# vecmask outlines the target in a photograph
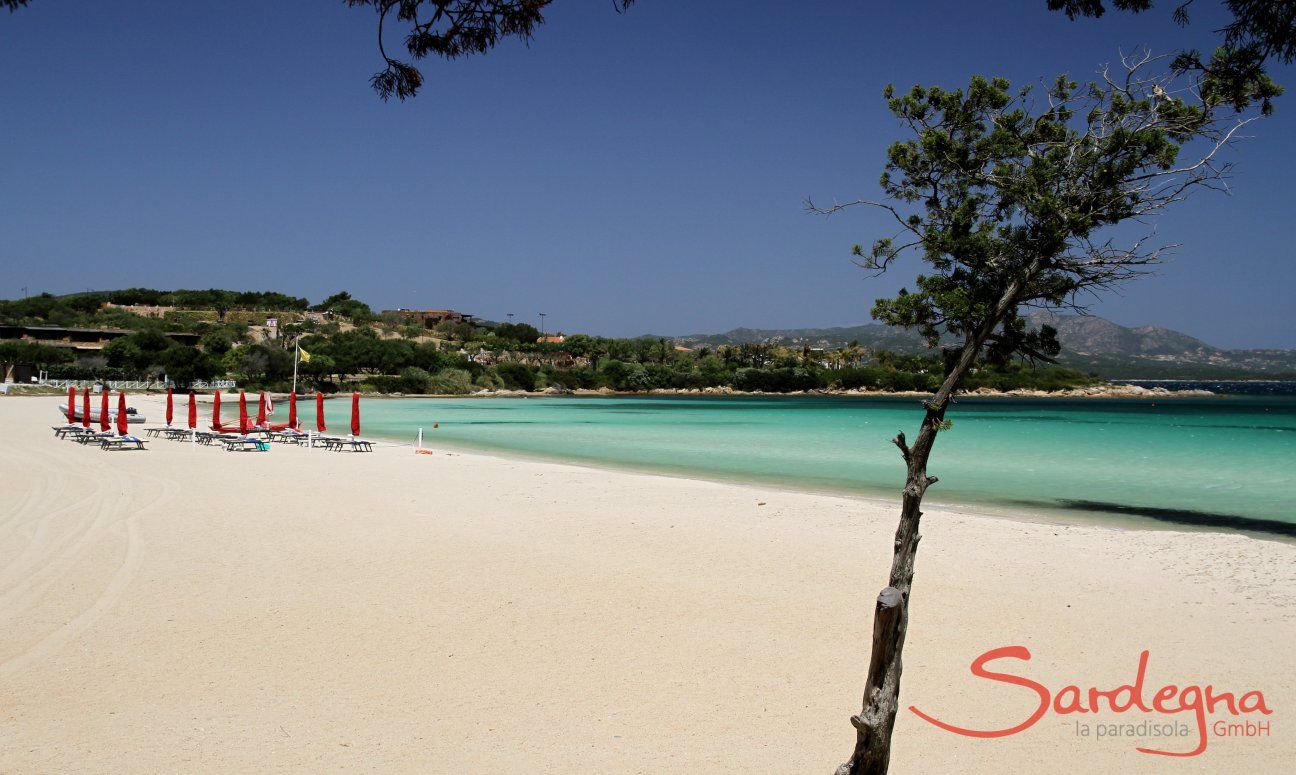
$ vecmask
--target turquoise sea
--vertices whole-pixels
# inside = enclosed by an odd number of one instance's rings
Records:
[[[927,496],[937,503],[966,503],[992,509],[1053,515],[1120,515],[1125,521],[1201,525],[1296,536],[1296,395],[1261,395],[1205,398],[1135,399],[1071,399],[962,398],[948,415],[954,426],[939,437],[930,468],[940,479]],[[816,490],[896,496],[905,473],[897,451],[888,441],[901,429],[913,438],[922,414],[915,398],[820,396],[706,397],[618,397],[593,397],[365,399],[362,435],[412,443],[421,426],[427,445],[503,451],[555,459],[720,479],[766,483]],[[332,426],[341,430],[349,417],[349,403],[330,400],[327,411]]]

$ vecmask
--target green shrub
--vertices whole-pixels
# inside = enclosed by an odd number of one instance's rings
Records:
[[[536,381],[537,371],[536,367],[521,363],[511,362],[497,364],[494,370],[507,389],[530,391],[536,390]]]
[[[502,381],[493,369],[484,369],[474,380],[474,385],[485,390],[500,390],[505,387]]]
[[[403,392],[414,393],[422,393],[427,392],[429,381],[432,375],[427,371],[419,367],[411,366],[401,371],[399,379],[401,386]]]
[[[812,367],[799,366],[769,369],[749,368],[740,369],[734,374],[733,385],[738,390],[776,393],[819,389],[827,386],[827,379],[822,370]]]
[[[600,386],[598,375],[594,370],[587,367],[576,367],[568,369],[555,369],[547,372],[547,380],[548,384],[569,389],[593,389]]]
[[[459,369],[443,369],[431,377],[428,383],[428,390],[433,393],[460,395],[471,393],[473,389],[472,375],[467,370]]]

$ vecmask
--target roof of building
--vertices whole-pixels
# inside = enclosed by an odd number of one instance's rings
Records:
[[[53,326],[42,326],[15,324],[2,324],[0,328],[21,329],[36,332],[58,332],[127,335],[133,332],[129,329],[109,328],[88,328]]]
[[[20,331],[36,334],[41,333],[73,335],[78,334],[94,335],[104,337],[119,337],[129,335],[136,332],[130,329],[114,328],[92,328],[49,326],[40,326],[16,324],[0,324],[0,331]],[[164,332],[162,334],[173,339],[189,339],[196,340],[200,338],[200,334],[185,332]]]

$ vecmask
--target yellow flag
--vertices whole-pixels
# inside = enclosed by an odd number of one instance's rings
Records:
[[[310,362],[311,355],[305,350],[299,347],[300,362],[305,363]]]

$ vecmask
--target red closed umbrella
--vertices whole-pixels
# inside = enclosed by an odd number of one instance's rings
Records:
[[[101,392],[100,423],[101,432],[108,432],[111,428],[111,423],[109,417],[109,391],[105,384]]]
[[[167,427],[171,426],[173,419],[173,389],[169,386],[167,389],[166,410],[165,418]]]
[[[242,435],[248,433],[249,418],[247,408],[246,397],[245,392],[240,391],[239,396],[239,430]]]
[[[127,407],[124,392],[119,391],[118,398],[118,404],[116,422],[117,431],[119,436],[124,436],[128,435],[128,426]]]
[[[82,424],[84,428],[89,428],[91,424],[91,406],[90,389],[86,387],[83,391],[82,414]]]
[[[221,394],[219,390],[214,392],[213,413],[213,417],[212,430],[220,431],[221,429],[220,408],[221,400]]]
[[[360,432],[360,410],[359,408],[360,394],[356,392],[352,394],[351,421],[351,435],[358,436]]]
[[[197,414],[196,397],[194,391],[190,390],[189,392],[188,415],[188,427],[191,429],[196,429],[197,425]]]
[[[67,420],[69,425],[74,424],[75,420],[76,388],[70,385],[68,389],[68,403],[66,413]]]
[[[259,393],[257,417],[256,423],[257,427],[264,427],[267,421],[266,402],[266,393],[263,391]]]
[[[326,431],[324,408],[324,398],[321,392],[317,392],[316,397],[316,409],[317,421],[316,423],[318,432],[322,433]]]
[[[289,408],[288,427],[291,429],[296,430],[299,424],[297,414],[297,406],[296,408],[297,399],[296,392],[291,392],[289,398]]]

